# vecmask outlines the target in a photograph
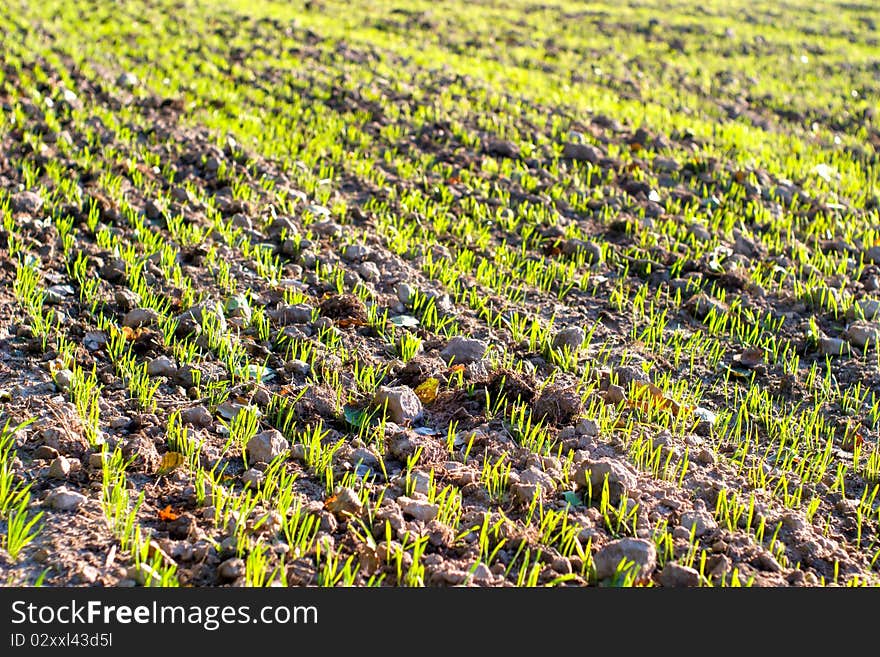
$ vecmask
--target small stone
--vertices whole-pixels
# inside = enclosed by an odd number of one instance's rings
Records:
[[[533,501],[539,490],[537,485],[519,482],[511,485],[511,490],[516,501],[522,504],[529,504]],[[546,489],[542,488],[541,491],[546,493]]]
[[[822,355],[834,355],[832,356],[847,355],[850,353],[850,346],[848,342],[840,338],[826,337],[821,337],[819,344],[819,350]]]
[[[213,419],[207,408],[202,405],[193,407],[182,410],[180,416],[184,424],[199,427],[208,427],[213,423]]]
[[[707,511],[692,511],[686,512],[681,515],[680,525],[685,528],[688,532],[694,531],[696,537],[700,537],[708,533],[713,531],[717,528],[717,524],[712,515]]]
[[[57,510],[65,511],[77,509],[80,505],[87,501],[87,497],[80,493],[69,490],[64,486],[61,486],[52,490],[45,498],[45,503],[49,506]]]
[[[268,463],[289,450],[289,443],[277,429],[271,429],[254,435],[247,443],[246,450],[249,462],[261,462]]]
[[[592,164],[598,163],[603,156],[602,152],[596,147],[588,144],[578,143],[566,143],[563,148],[562,158],[577,161],[588,162]]]
[[[171,359],[166,356],[160,356],[153,359],[147,364],[147,373],[151,376],[160,376],[172,378],[177,374],[177,368]]]
[[[249,486],[253,488],[259,488],[265,478],[265,474],[261,471],[251,467],[242,474],[242,482],[245,486]]]
[[[72,384],[73,372],[69,369],[64,368],[54,373],[54,381],[59,390],[63,392],[67,392]]]
[[[543,492],[549,492],[555,490],[556,484],[551,476],[534,466],[530,467],[519,473],[520,482],[524,484],[531,485],[540,486]]]
[[[669,562],[663,569],[658,578],[661,585],[668,588],[685,587],[695,587],[700,585],[700,576],[698,571],[692,568],[673,562]]]
[[[608,459],[591,460],[587,459],[578,465],[574,475],[574,482],[581,487],[591,487],[593,498],[599,500],[607,476],[609,495],[612,501],[618,500],[620,496],[635,488],[637,484],[637,478],[628,468],[619,462]]]
[[[244,574],[245,570],[245,563],[243,559],[235,557],[226,560],[221,563],[218,568],[218,573],[221,578],[228,580],[236,580]]]
[[[154,324],[158,318],[158,313],[152,309],[146,308],[137,308],[128,312],[123,319],[123,326],[131,328],[138,328],[144,326],[150,326]]]
[[[599,435],[599,426],[596,420],[584,418],[579,421],[575,427],[576,434],[584,436],[595,437]]]
[[[87,332],[83,339],[83,346],[90,351],[98,351],[106,345],[108,340],[106,333],[99,331],[92,332]]]
[[[96,452],[89,454],[88,463],[90,468],[97,469],[101,469],[103,466],[105,458],[104,453],[100,452]]]
[[[357,271],[365,280],[374,282],[379,280],[381,275],[377,265],[371,261],[367,261],[359,264]]]
[[[626,394],[624,388],[616,384],[610,384],[605,393],[605,402],[611,404],[617,404],[626,400]]]
[[[129,311],[137,307],[141,300],[138,294],[126,288],[121,288],[115,292],[114,299],[116,303],[122,311]]]
[[[353,489],[347,487],[342,489],[326,501],[324,505],[327,511],[337,516],[348,515],[358,516],[364,507],[358,495]]]
[[[428,523],[435,518],[439,512],[439,505],[413,499],[405,496],[397,497],[397,502],[404,514],[408,515],[422,522]]]
[[[716,456],[712,450],[704,447],[700,451],[697,456],[697,461],[702,464],[707,465],[715,464],[717,460]]]
[[[381,386],[373,398],[373,404],[381,408],[387,404],[387,414],[392,421],[398,424],[416,421],[422,417],[423,411],[421,402],[413,390],[406,386],[397,386],[391,387]]]
[[[12,208],[14,212],[19,212],[33,215],[39,212],[43,205],[44,201],[40,195],[32,191],[25,191],[12,195],[11,202]]]
[[[215,301],[207,301],[195,305],[179,315],[177,319],[179,326],[186,321],[191,321],[201,327],[206,318],[210,318],[219,333],[224,333],[228,328],[222,303]]]
[[[872,320],[877,319],[880,314],[880,300],[867,298],[856,302],[847,310],[847,317],[850,319],[855,319]]]
[[[71,469],[70,461],[65,456],[58,456],[51,462],[49,469],[49,477],[63,480],[67,478]]]
[[[473,572],[473,579],[480,582],[490,582],[493,578],[492,572],[484,563],[480,562],[475,568]]]
[[[851,344],[859,348],[865,349],[871,346],[875,346],[880,338],[880,324],[866,321],[856,321],[847,328],[844,335]]]
[[[614,575],[620,563],[625,559],[629,562],[633,562],[638,572],[638,576],[645,577],[656,567],[656,549],[653,542],[645,539],[623,538],[610,542],[594,556],[594,565],[598,579],[606,579]]]
[[[342,256],[345,260],[358,262],[366,258],[370,253],[370,249],[364,245],[356,244],[349,244],[343,250]]]
[[[448,364],[466,364],[476,362],[482,360],[488,348],[488,344],[482,340],[457,336],[451,339],[440,353],[441,358]]]
[[[41,445],[34,450],[33,455],[33,459],[46,460],[51,461],[58,457],[59,453],[57,449],[47,445]]]
[[[403,282],[398,284],[396,291],[398,299],[401,303],[405,304],[409,304],[415,291],[413,287],[407,283]]]
[[[123,72],[117,79],[117,85],[129,89],[133,88],[139,84],[139,79],[137,75],[132,72]]]
[[[287,326],[293,324],[304,324],[311,321],[313,312],[313,308],[307,304],[301,303],[299,304],[282,306],[276,310],[268,312],[269,316],[281,326]]]
[[[575,326],[566,328],[559,331],[554,338],[553,343],[554,347],[561,348],[567,348],[573,351],[580,349],[586,338],[586,334],[583,328]]]

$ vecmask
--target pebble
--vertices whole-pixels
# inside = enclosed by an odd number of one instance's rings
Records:
[[[397,285],[396,292],[399,301],[404,304],[409,304],[415,291],[413,287],[407,283],[403,282]]]
[[[880,324],[867,321],[856,321],[847,328],[844,335],[851,344],[861,349],[876,345],[880,336]]]
[[[303,303],[283,306],[275,310],[269,312],[269,316],[278,323],[283,326],[294,324],[304,324],[311,321],[313,311],[312,307]]]
[[[656,548],[652,541],[644,539],[622,538],[609,543],[594,556],[594,564],[598,579],[605,579],[613,576],[618,566],[623,559],[635,563],[640,576],[647,576],[656,567]]]
[[[574,351],[580,348],[583,344],[586,338],[586,334],[583,328],[576,326],[560,330],[555,336],[553,342],[554,347],[561,348],[566,347]]]
[[[342,489],[326,501],[324,507],[331,513],[337,516],[344,515],[359,515],[363,509],[363,505],[358,495],[353,489],[347,487]]]
[[[562,154],[562,158],[571,160],[588,162],[595,165],[603,157],[602,153],[597,147],[587,144],[570,142],[564,145]]]
[[[122,73],[117,79],[117,85],[122,87],[131,89],[139,84],[139,79],[137,75],[132,72],[127,72]]]
[[[33,459],[46,460],[50,461],[56,458],[59,454],[58,450],[53,447],[46,445],[41,445],[34,450],[33,455]]]
[[[366,258],[370,253],[370,249],[364,245],[356,244],[349,244],[343,250],[342,256],[345,260],[352,261],[360,261]]]
[[[405,496],[397,497],[397,502],[404,514],[408,515],[422,522],[429,522],[435,518],[439,512],[439,505],[413,499]]]
[[[32,191],[25,191],[12,195],[11,202],[13,211],[25,213],[33,215],[39,212],[43,205],[43,200],[40,195]]]
[[[72,382],[73,372],[67,368],[56,371],[53,378],[56,385],[60,391],[65,392],[69,390]]]
[[[65,456],[58,456],[51,462],[49,469],[49,477],[62,480],[67,478],[71,469],[70,461]]]
[[[149,326],[154,324],[158,318],[158,313],[152,309],[146,308],[135,308],[127,313],[123,319],[123,326],[131,328],[136,328],[144,326]]]
[[[160,356],[153,359],[147,364],[147,373],[151,376],[162,376],[171,378],[175,376],[177,372],[177,368],[171,359],[166,356]]]
[[[82,504],[87,501],[87,497],[84,495],[75,491],[68,490],[65,486],[61,486],[52,490],[45,498],[45,503],[54,509],[64,511],[77,509]]]
[[[475,568],[473,572],[473,579],[477,581],[484,582],[488,582],[492,580],[493,576],[491,571],[484,563],[480,562]]]
[[[138,294],[126,288],[121,288],[115,292],[114,299],[116,303],[122,311],[128,311],[137,307],[141,300]]]
[[[877,319],[880,314],[880,300],[867,298],[868,299],[862,299],[854,303],[847,311],[847,317],[850,319],[857,319],[872,320]]]
[[[457,336],[452,338],[441,352],[440,355],[447,364],[466,364],[476,362],[482,360],[488,348],[488,344],[484,341],[477,339]]]
[[[277,429],[271,429],[259,433],[253,436],[247,443],[246,450],[249,462],[261,462],[268,463],[289,450],[289,443]]]
[[[259,488],[265,478],[265,474],[261,471],[251,467],[242,474],[242,483],[246,486],[250,486],[253,488]]]
[[[421,402],[413,390],[406,386],[396,386],[392,387],[380,386],[373,399],[374,406],[383,407],[387,402],[387,414],[390,419],[397,424],[412,422],[421,418],[423,414],[423,410]]]
[[[233,580],[237,579],[243,575],[245,571],[245,563],[243,559],[237,557],[233,557],[226,560],[221,563],[218,568],[218,573],[222,579]]]
[[[624,388],[615,384],[610,384],[605,393],[605,402],[611,404],[617,404],[626,400],[626,394]]]
[[[519,473],[520,482],[527,485],[540,486],[542,490],[546,492],[555,490],[556,484],[551,476],[534,466],[532,466]]]
[[[371,261],[367,261],[360,264],[357,270],[361,277],[368,281],[372,281],[374,282],[379,280],[381,275],[377,265]]]
[[[184,424],[199,427],[208,427],[213,423],[213,419],[207,408],[202,405],[188,408],[181,411],[180,417]]]
[[[821,337],[819,345],[820,353],[823,355],[847,355],[850,351],[849,343],[843,339],[830,337]]]
[[[610,497],[615,500],[628,491],[634,489],[637,484],[637,477],[625,466],[619,462],[608,459],[591,460],[587,459],[578,465],[574,475],[575,484],[586,488],[589,482],[594,500],[599,500],[606,476],[608,481]]]
[[[599,426],[596,420],[584,418],[579,421],[575,426],[575,430],[578,435],[593,437],[599,436]]]
[[[700,585],[700,576],[698,571],[692,568],[673,562],[669,562],[663,569],[658,578],[661,585],[668,588],[685,587],[695,587]]]

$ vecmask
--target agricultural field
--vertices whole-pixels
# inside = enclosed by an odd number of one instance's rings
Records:
[[[880,584],[880,118],[880,9],[873,2],[740,0],[605,2],[502,0],[431,2],[419,0],[3,0],[0,17],[0,583],[10,586],[870,586]]]

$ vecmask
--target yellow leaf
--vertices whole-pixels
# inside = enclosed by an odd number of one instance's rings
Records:
[[[162,475],[167,473],[181,465],[185,462],[185,457],[182,453],[170,451],[163,455],[157,474]]]
[[[437,397],[439,385],[439,380],[435,378],[429,378],[414,389],[414,391],[419,399],[424,405],[432,402]]]

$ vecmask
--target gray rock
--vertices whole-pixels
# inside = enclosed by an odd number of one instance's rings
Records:
[[[48,445],[41,445],[34,450],[33,455],[33,459],[46,460],[51,461],[58,457],[59,453],[57,449]]]
[[[636,488],[637,482],[636,475],[620,462],[604,458],[597,460],[586,460],[580,463],[576,469],[574,476],[574,480],[577,485],[583,487],[591,487],[592,495],[596,501],[600,498],[606,475],[608,480],[609,490],[609,495],[612,501],[618,500],[623,494]]]
[[[67,478],[71,469],[70,461],[65,456],[58,456],[51,462],[49,470],[49,477],[63,480]]]
[[[46,289],[46,293],[44,302],[49,305],[57,305],[63,303],[66,298],[74,294],[75,290],[70,285],[53,285]]]
[[[492,581],[493,577],[491,570],[484,563],[480,562],[475,568],[473,572],[473,579],[477,581],[484,582],[488,582]]]
[[[356,262],[358,262],[366,258],[370,253],[370,249],[364,245],[356,244],[349,244],[343,250],[342,257],[346,260]]]
[[[598,579],[602,580],[613,576],[622,560],[634,563],[640,577],[648,576],[656,566],[656,549],[653,542],[645,539],[623,538],[611,542],[599,551],[594,558],[594,564]]]
[[[603,156],[602,152],[596,147],[588,144],[578,143],[568,143],[563,146],[562,158],[571,160],[588,162],[596,165]]]
[[[421,402],[413,390],[406,386],[396,386],[392,387],[380,386],[373,399],[373,404],[381,408],[387,403],[387,415],[394,423],[401,424],[416,421],[422,417],[423,411]]]
[[[183,423],[189,425],[199,427],[208,427],[213,423],[213,419],[210,413],[204,405],[199,405],[194,407],[188,408],[182,410],[180,416]]]
[[[652,163],[654,171],[660,173],[672,173],[678,171],[679,167],[678,163],[674,159],[662,157],[655,157]]]
[[[32,191],[24,191],[13,195],[11,199],[12,211],[34,215],[40,211],[44,202],[40,195]]]
[[[605,393],[605,401],[610,404],[617,404],[626,400],[626,394],[624,388],[616,384],[610,384]]]
[[[270,429],[259,433],[253,436],[248,442],[246,448],[247,455],[250,463],[261,462],[268,463],[273,459],[283,454],[289,450],[289,446],[288,442],[278,430]]]
[[[397,285],[396,293],[398,298],[401,303],[405,304],[409,304],[415,291],[415,289],[407,283],[403,282]]]
[[[171,359],[165,356],[161,356],[151,360],[147,366],[147,373],[151,376],[162,376],[172,378],[177,374],[177,368]]]
[[[64,368],[54,373],[53,378],[58,389],[63,392],[68,392],[72,383],[73,373],[70,369]]]
[[[226,311],[229,317],[234,318],[239,318],[248,324],[252,316],[252,310],[250,304],[244,295],[234,295],[227,300],[226,305]]]
[[[65,486],[61,486],[52,490],[45,498],[45,503],[49,506],[57,510],[67,511],[76,509],[89,498],[79,492],[68,490]]]
[[[673,562],[668,562],[658,577],[661,586],[669,588],[684,587],[695,587],[700,585],[700,576],[698,571],[692,568]]]
[[[535,497],[538,491],[538,485],[525,483],[520,482],[511,485],[511,490],[516,501],[522,504],[530,504]],[[548,489],[541,488],[542,493]]]
[[[136,293],[126,288],[121,288],[114,293],[114,300],[121,310],[126,312],[135,308],[140,304],[141,300],[140,296]]]
[[[716,529],[717,525],[711,513],[702,510],[698,510],[683,513],[679,524],[689,532],[694,531],[696,537],[700,537]]]
[[[439,512],[439,505],[430,503],[426,501],[417,500],[404,496],[400,496],[396,500],[403,513],[423,522],[429,522],[435,518]]]
[[[117,79],[117,85],[126,88],[131,89],[138,85],[140,81],[136,74],[127,71],[122,73]]]
[[[447,364],[466,364],[476,362],[482,360],[488,348],[488,344],[482,340],[471,338],[466,338],[461,336],[457,336],[452,338],[441,352],[440,355]]]
[[[104,347],[108,341],[106,333],[99,331],[95,331],[93,332],[88,332],[84,335],[83,342],[83,346],[90,351],[97,351]]]
[[[826,337],[822,337],[819,342],[819,350],[822,355],[832,355],[837,356],[842,355],[846,355],[850,353],[850,346],[848,342],[840,338]]]
[[[865,256],[868,261],[875,264],[880,264],[880,245],[874,246],[867,249]]]
[[[866,321],[855,321],[846,330],[844,335],[851,344],[859,348],[865,349],[872,346],[875,346],[880,338],[880,324]]]
[[[218,573],[221,578],[228,580],[236,580],[244,574],[246,569],[244,560],[240,558],[234,557],[226,560],[221,563],[218,568]]]
[[[847,317],[850,319],[857,319],[872,320],[877,319],[880,314],[880,300],[867,298],[856,302],[847,310]]]
[[[573,351],[580,349],[586,338],[586,334],[583,328],[577,326],[561,329],[555,336],[553,342],[554,347],[561,348],[566,347]]]
[[[555,490],[556,484],[551,476],[534,466],[530,467],[519,473],[520,483],[528,485],[539,485],[545,493]]]
[[[599,433],[599,424],[593,419],[584,418],[579,421],[575,427],[576,434],[591,437],[596,437]]]
[[[379,280],[381,275],[377,265],[373,262],[367,261],[362,263],[358,266],[357,270],[361,277],[368,281],[374,282]]]
[[[313,308],[307,304],[301,303],[302,304],[289,305],[283,306],[268,313],[271,318],[278,323],[283,326],[294,324],[304,324],[310,322],[312,317]]]
[[[131,328],[136,328],[144,326],[151,326],[155,323],[159,316],[156,311],[148,308],[135,308],[127,313],[123,319],[123,326]]]
[[[245,486],[249,486],[253,488],[259,488],[265,478],[265,474],[261,471],[251,467],[242,474],[242,482]]]
[[[422,470],[414,470],[409,474],[409,479],[413,492],[425,495],[429,494],[431,483],[431,474]],[[402,476],[405,481],[405,477],[402,474]]]
[[[358,495],[353,489],[347,487],[339,490],[336,494],[326,501],[325,506],[326,510],[337,516],[344,515],[351,515],[356,516],[360,514],[363,508],[363,505]]]
[[[176,319],[180,322],[191,321],[200,326],[206,317],[212,317],[216,323],[217,329],[222,333],[228,329],[227,324],[222,304],[216,301],[206,301],[192,307],[180,314]]]

